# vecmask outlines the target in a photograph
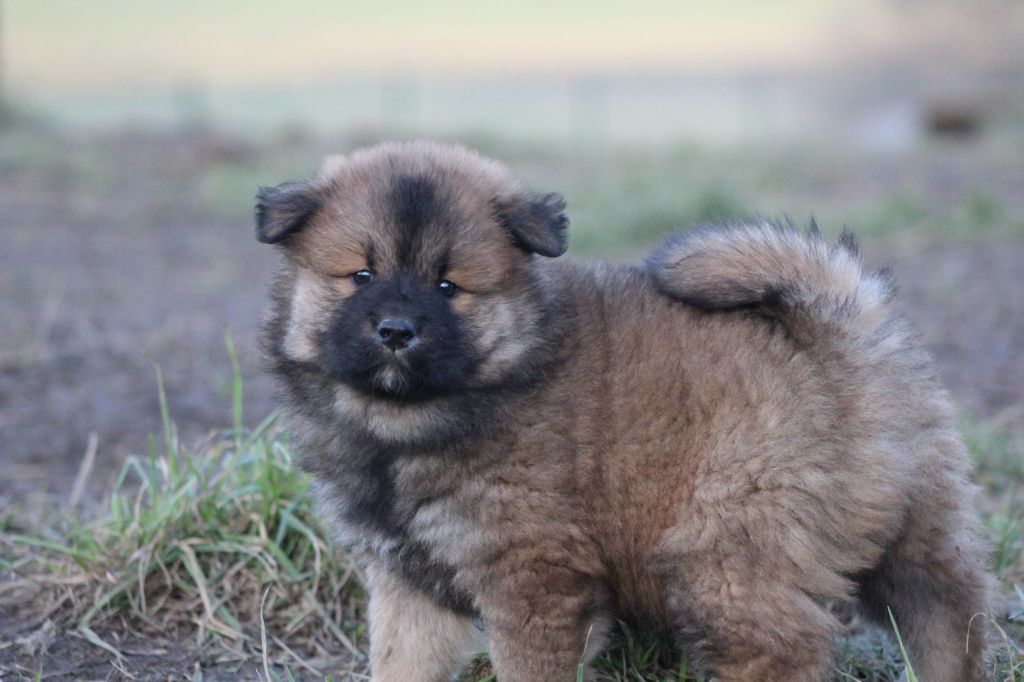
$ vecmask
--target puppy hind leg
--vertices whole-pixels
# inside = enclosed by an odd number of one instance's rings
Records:
[[[971,524],[952,526],[941,523],[940,517],[919,513],[907,525],[904,535],[885,555],[881,563],[861,580],[860,595],[863,610],[884,629],[892,633],[891,610],[917,678],[931,682],[979,682],[986,679],[985,660],[986,609],[989,581]],[[951,536],[947,528],[966,528],[958,538]]]
[[[589,663],[605,642],[610,620],[604,586],[589,575],[584,575],[544,556],[531,558],[515,552],[510,552],[500,560],[487,589],[478,596],[495,673],[499,682],[561,682],[578,679],[581,669],[584,680],[592,680]]]
[[[685,573],[667,589],[669,614],[684,649],[689,651],[696,665],[721,682],[817,682],[827,678],[833,648],[832,637],[837,625],[831,615],[796,586],[761,575],[740,560],[729,559],[720,564],[697,566],[690,562]]]
[[[577,623],[575,618],[557,618],[547,617],[544,623],[532,623],[529,629],[541,632],[541,637],[531,636],[524,640],[520,634],[501,629],[489,630],[491,659],[499,681],[518,682],[559,682],[575,680],[582,674],[582,679],[589,681],[595,679],[588,665],[603,646],[608,625],[604,618],[589,624]]]

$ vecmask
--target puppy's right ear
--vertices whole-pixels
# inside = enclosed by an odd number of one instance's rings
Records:
[[[323,200],[318,189],[309,183],[299,182],[288,182],[275,187],[262,187],[258,190],[255,211],[255,228],[256,238],[263,243],[274,244],[299,231],[306,225],[315,212],[321,208]]]
[[[534,253],[551,258],[560,256],[567,250],[569,221],[564,212],[566,205],[564,198],[559,193],[540,194],[530,191],[495,200],[494,205],[498,221],[510,234],[517,246],[529,253]]]

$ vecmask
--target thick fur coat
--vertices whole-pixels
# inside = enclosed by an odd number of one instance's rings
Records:
[[[505,168],[459,147],[391,143],[330,159],[316,178],[261,191],[257,208],[257,237],[283,250],[264,342],[306,468],[315,474],[325,523],[364,565],[368,579],[372,673],[379,682],[450,679],[484,645],[502,682],[573,681],[578,665],[597,653],[613,619],[623,618],[673,632],[695,662],[718,680],[826,680],[837,623],[826,604],[855,599],[880,623],[892,608],[919,678],[930,682],[984,680],[983,620],[989,581],[968,478],[969,462],[930,362],[893,308],[888,278],[863,272],[852,238],[831,246],[818,234],[764,222],[702,228],[672,237],[639,268],[564,260],[567,222],[560,196],[529,191]]]

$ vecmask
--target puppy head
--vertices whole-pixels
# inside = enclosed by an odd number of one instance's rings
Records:
[[[462,148],[421,143],[387,144],[359,151],[347,158],[331,157],[313,181],[288,183],[260,191],[256,211],[256,236],[261,242],[281,245],[289,263],[278,297],[281,334],[271,351],[293,361],[314,365],[357,399],[394,405],[419,403],[464,390],[505,383],[531,366],[531,354],[544,339],[546,303],[537,286],[535,256],[554,257],[565,252],[568,225],[561,196],[540,194],[528,190],[505,168]]]

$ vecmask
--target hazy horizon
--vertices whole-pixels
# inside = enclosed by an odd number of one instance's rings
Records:
[[[5,91],[12,101],[63,124],[85,126],[212,124],[239,131],[298,125],[324,131],[361,129],[394,130],[412,134],[454,134],[489,131],[512,137],[639,141],[696,138],[721,141],[832,138],[885,147],[906,143],[916,134],[923,98],[983,87],[982,99],[1020,97],[1024,50],[1015,36],[1024,28],[1024,13],[991,0],[937,0],[926,5],[905,0],[735,0],[715,3],[661,0],[479,3],[468,0],[424,3],[305,0],[290,3],[251,1],[143,3],[126,0],[8,2],[1,4],[0,61]]]
[[[572,73],[677,72],[813,68],[847,59],[875,39],[886,9],[884,0],[781,0],[770,4],[752,0],[714,3],[643,0],[627,4],[607,1],[484,3],[460,0],[437,3],[363,3],[311,0],[289,3],[183,1],[157,4],[115,0],[45,0],[4,3],[4,57],[7,80],[13,91],[36,95],[50,91],[111,90],[157,84],[200,83],[207,87],[251,87],[377,74],[422,76],[453,75],[546,75]]]

